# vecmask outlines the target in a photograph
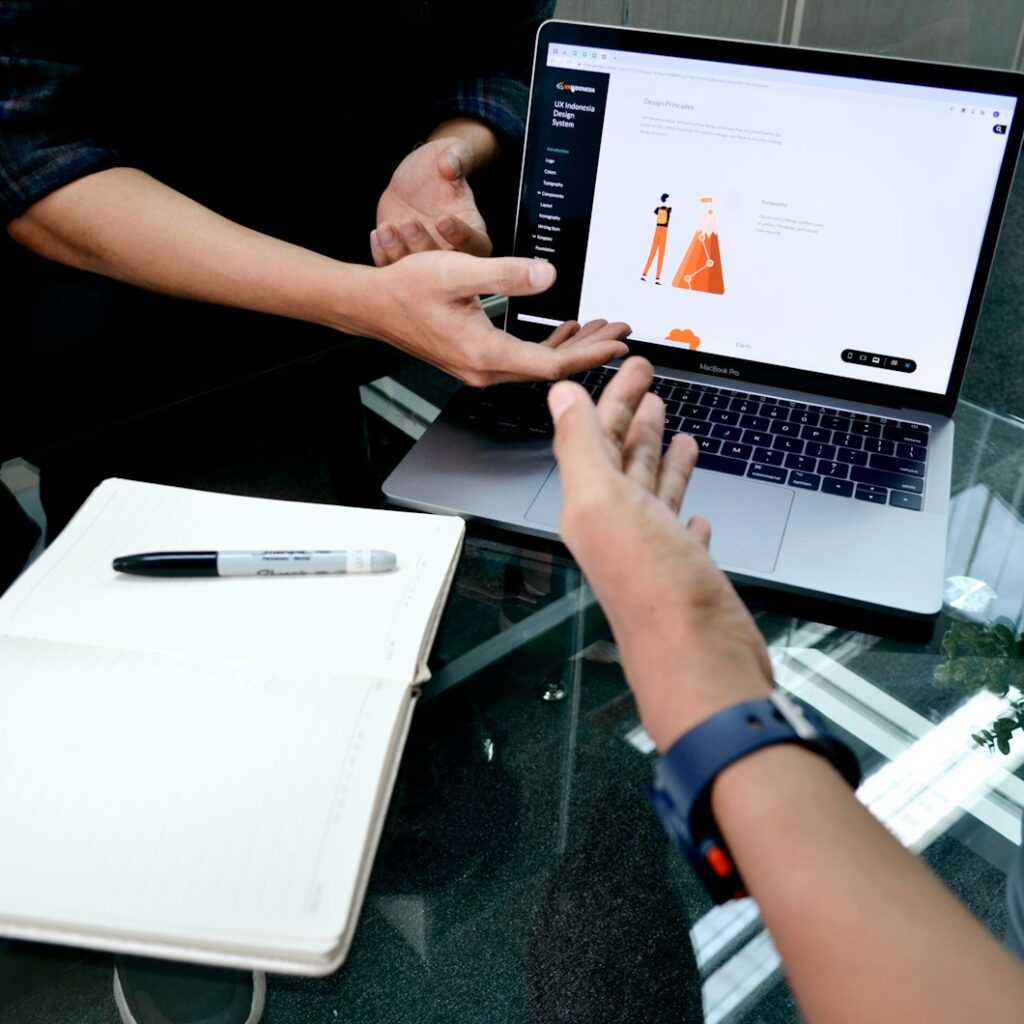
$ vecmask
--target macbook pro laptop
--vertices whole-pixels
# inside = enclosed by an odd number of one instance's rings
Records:
[[[1005,72],[551,21],[538,34],[514,253],[553,261],[559,277],[548,293],[509,300],[505,329],[520,337],[539,341],[564,320],[617,319],[631,324],[630,349],[651,359],[667,409],[667,433],[692,433],[701,451],[681,516],[704,515],[712,524],[711,554],[738,584],[789,598],[779,606],[833,622],[893,623],[930,630],[941,605],[955,407],[1021,140],[1021,75]],[[457,514],[555,539],[562,495],[544,400],[548,384],[462,390],[383,485],[386,496],[400,506]],[[579,377],[596,396],[615,370],[614,363]]]

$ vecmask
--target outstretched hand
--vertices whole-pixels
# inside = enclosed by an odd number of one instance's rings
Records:
[[[634,356],[623,364],[594,407],[585,389],[567,380],[554,385],[548,398],[555,425],[555,451],[561,471],[564,499],[560,528],[563,539],[586,574],[608,618],[646,728],[661,750],[667,748],[684,732],[724,707],[767,694],[773,675],[763,638],[732,586],[708,554],[711,526],[699,517],[682,524],[678,514],[699,453],[692,437],[678,433],[663,456],[664,402],[649,391],[653,371],[648,361]]]
[[[519,340],[492,325],[478,297],[485,294],[526,295],[543,292],[555,281],[555,268],[545,261],[511,257],[482,259],[462,253],[433,251],[417,253],[374,271],[374,286],[363,289],[360,314],[339,325],[344,329],[382,339],[474,386],[526,380],[556,380],[629,354],[622,340],[629,332],[629,325],[598,320],[581,327],[574,321],[562,324],[541,344]]]
[[[490,256],[493,247],[466,177],[473,167],[474,157],[470,143],[455,136],[434,139],[411,152],[397,168],[379,201],[377,211],[377,225],[370,238],[371,254],[377,267],[387,266],[412,253],[438,249],[453,249],[479,256]]]

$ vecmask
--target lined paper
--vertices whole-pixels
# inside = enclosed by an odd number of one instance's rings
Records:
[[[396,728],[410,699],[406,686],[395,682],[223,665],[30,640],[12,640],[0,645],[0,802],[5,832],[0,848],[0,906],[6,919],[54,927],[180,939],[268,950],[303,949],[324,953],[336,944],[346,925],[364,854],[364,837],[371,832]]]

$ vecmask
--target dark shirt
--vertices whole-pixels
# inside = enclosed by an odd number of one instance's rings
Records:
[[[5,0],[0,3],[0,216],[5,224],[50,192],[82,176],[112,166],[136,166],[220,212],[262,230],[288,237],[284,224],[316,219],[321,226],[358,216],[372,220],[373,200],[400,159],[440,121],[460,113],[480,117],[507,140],[522,139],[535,32],[554,4],[529,0],[491,5],[463,0],[402,0],[392,3],[294,0],[272,7],[186,0],[172,4],[150,4],[129,0]]]

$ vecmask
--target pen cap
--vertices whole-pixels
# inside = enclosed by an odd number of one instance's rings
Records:
[[[397,558],[395,552],[380,550],[373,550],[371,553],[371,572],[382,572],[394,570],[397,565]]]

